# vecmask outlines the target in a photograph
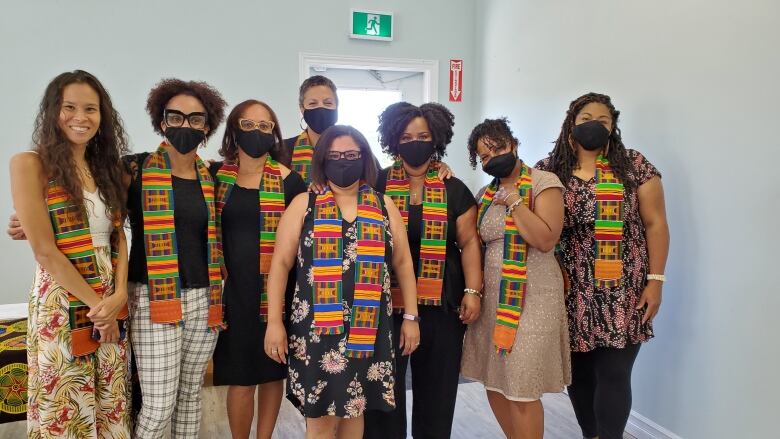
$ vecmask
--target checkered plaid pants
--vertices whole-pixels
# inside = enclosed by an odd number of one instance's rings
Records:
[[[198,438],[201,414],[201,389],[207,364],[216,345],[217,334],[207,329],[209,288],[181,290],[184,325],[157,324],[150,321],[148,286],[138,283],[130,286],[130,334],[138,371],[143,401],[136,423],[134,437],[144,439],[161,439],[170,421],[172,425],[172,438]]]

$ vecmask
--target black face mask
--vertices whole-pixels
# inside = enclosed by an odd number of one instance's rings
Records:
[[[331,109],[323,107],[317,107],[319,108],[308,109],[304,110],[303,115],[304,120],[308,126],[316,133],[320,134],[330,127],[336,124],[338,117],[337,109]]]
[[[248,155],[253,158],[258,158],[269,152],[275,145],[276,139],[272,133],[264,133],[258,130],[246,131],[238,130],[236,134],[236,141],[239,147]]]
[[[165,131],[165,136],[170,144],[181,154],[186,154],[194,150],[205,140],[205,132],[201,130],[195,129],[188,127],[168,127]]]
[[[483,171],[492,176],[498,178],[503,178],[509,176],[515,168],[517,160],[514,151],[510,151],[510,152],[493,157],[487,164],[483,166]]]
[[[418,140],[405,143],[399,145],[399,154],[406,163],[415,168],[421,166],[430,159],[434,152],[434,147],[432,141],[421,141]]]
[[[601,123],[597,121],[588,121],[575,126],[572,131],[572,138],[585,149],[589,151],[593,151],[605,147],[609,139],[610,133],[608,129]]]
[[[363,158],[351,161],[343,158],[338,160],[327,160],[324,167],[324,172],[328,181],[342,188],[350,186],[361,178],[363,171]]]

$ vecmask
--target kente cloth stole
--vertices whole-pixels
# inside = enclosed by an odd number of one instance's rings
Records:
[[[47,205],[58,249],[64,254],[98,296],[102,297],[108,287],[101,279],[88,221],[88,216],[84,206],[76,204],[72,201],[65,188],[52,179],[47,185]],[[93,337],[93,322],[86,316],[90,308],[68,291],[69,311],[68,309],[71,338],[71,352],[74,357],[81,357],[95,352],[100,345]],[[111,235],[111,252],[112,272],[116,272],[118,257],[117,248],[121,223],[118,218],[114,218],[114,229]],[[117,317],[124,320],[127,316],[127,309],[126,304]]]
[[[142,166],[142,189],[144,244],[147,262],[148,285],[150,300],[150,314],[152,322],[178,324],[182,323],[181,291],[177,243],[175,232],[174,211],[174,200],[170,159],[164,143],[154,153],[150,154]],[[215,330],[223,329],[221,257],[217,236],[214,183],[208,169],[200,158],[196,156],[197,171],[208,214],[207,233],[207,256],[209,287],[208,327]]]
[[[279,221],[285,209],[283,181],[279,164],[269,156],[266,160],[260,182],[258,199],[260,215],[260,224],[258,225],[259,239],[260,315],[261,321],[267,322],[268,316],[268,305],[267,282]],[[222,212],[229,198],[236,181],[239,168],[237,164],[226,164],[221,165],[216,177],[218,182],[216,196],[217,228],[221,250],[222,236]]]
[[[493,335],[493,342],[498,353],[504,357],[511,352],[514,343],[519,322],[523,310],[527,285],[527,258],[528,246],[519,233],[512,215],[507,212],[505,216],[503,258],[495,325]],[[527,207],[532,208],[533,204],[533,192],[531,174],[531,170],[526,164],[521,162],[521,172],[516,184],[520,196]],[[499,185],[498,179],[494,179],[492,183],[488,186],[480,201],[478,219],[480,226],[486,213],[492,202]]]
[[[445,185],[438,176],[438,170],[430,166],[424,179],[422,223],[421,229],[422,233],[420,245],[420,258],[417,276],[417,283],[418,305],[441,305],[445,264],[447,228],[447,194]],[[385,194],[391,198],[398,209],[408,230],[408,223],[410,200],[410,185],[408,177],[401,161],[396,161],[387,175],[386,190]],[[393,275],[391,283],[391,288],[393,307],[396,311],[401,311],[404,307],[403,297],[397,279]]]
[[[596,158],[595,192],[595,244],[594,283],[597,288],[611,288],[620,286],[623,272],[623,247],[622,242],[624,221],[624,186],[615,175],[606,158],[600,155]]]
[[[311,165],[314,149],[313,145],[311,145],[306,131],[303,131],[296,139],[292,154],[291,168],[299,174],[307,185],[310,183],[311,173],[310,175]]]
[[[379,194],[364,183],[359,187],[356,224],[357,232],[357,254],[355,263],[354,298],[351,309],[351,318],[345,356],[352,358],[367,358],[372,356],[377,334],[384,273],[385,251],[385,226]],[[314,322],[315,331],[322,335],[341,334],[344,330],[344,311],[342,303],[343,252],[342,217],[332,192],[327,188],[325,193],[316,197],[314,211],[313,278]]]

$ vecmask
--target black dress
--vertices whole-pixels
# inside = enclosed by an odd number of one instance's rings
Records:
[[[259,238],[260,216],[258,201],[258,189],[250,189],[234,185],[222,214],[222,245],[228,276],[225,283],[223,299],[227,329],[220,332],[213,357],[214,366],[213,377],[215,385],[237,385],[250,386],[283,379],[286,373],[286,368],[268,357],[263,349],[266,325],[260,318]],[[283,181],[285,206],[297,195],[307,190],[299,174],[292,172]],[[288,297],[295,283],[289,282]]]
[[[308,208],[301,234],[297,259],[297,283],[293,298],[288,332],[289,344],[287,398],[307,417],[319,417],[329,415],[345,418],[354,418],[363,415],[365,410],[389,411],[395,407],[394,394],[394,350],[392,328],[392,306],[390,294],[390,278],[387,268],[392,260],[392,241],[386,209],[382,209],[386,224],[385,273],[381,298],[377,336],[373,356],[363,359],[349,358],[344,355],[346,342],[349,332],[351,310],[354,294],[354,272],[357,242],[357,222],[342,221],[343,266],[344,272],[342,283],[343,305],[345,311],[344,332],[338,335],[318,335],[313,332],[313,228],[315,195],[311,193]]]
[[[417,305],[420,317],[420,345],[411,356],[397,356],[396,361],[396,376],[395,395],[398,409],[391,413],[367,412],[364,439],[395,438],[407,438],[406,403],[406,379],[407,367],[411,361],[413,398],[412,437],[450,437],[453,419],[462,352],[463,339],[466,327],[459,318],[459,308],[464,294],[465,282],[460,251],[457,241],[457,219],[477,204],[473,194],[463,182],[454,177],[444,180],[447,193],[447,214],[448,224],[441,306]],[[415,274],[418,273],[422,232],[422,215],[423,205],[409,205],[408,229],[407,233]],[[376,190],[385,191],[388,169],[380,170]],[[401,341],[397,334],[403,321],[401,314],[396,314],[394,318],[395,346]]]

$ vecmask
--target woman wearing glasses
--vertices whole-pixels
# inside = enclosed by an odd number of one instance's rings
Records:
[[[312,163],[312,181],[326,188],[323,194],[301,194],[293,200],[280,222],[268,286],[269,298],[269,319],[265,342],[266,354],[280,363],[289,363],[287,397],[307,417],[307,438],[333,437],[337,434],[339,438],[361,438],[363,433],[363,417],[365,410],[391,411],[394,407],[394,355],[389,266],[393,267],[407,305],[404,323],[401,327],[400,347],[404,355],[409,355],[419,345],[419,334],[415,279],[403,220],[391,199],[375,191],[365,182],[375,180],[377,172],[369,145],[363,135],[352,127],[334,126],[323,133],[314,152]],[[296,285],[289,318],[289,335],[282,322],[284,292],[290,270],[297,267]]]
[[[155,152],[126,156],[126,162],[132,177],[128,198],[128,206],[132,237],[128,280],[131,321],[131,340],[137,366],[143,401],[135,426],[135,437],[162,438],[170,421],[173,438],[197,438],[200,425],[201,387],[207,363],[212,354],[222,322],[220,255],[217,239],[213,178],[197,154],[197,147],[204,144],[224,118],[225,102],[217,91],[206,83],[165,78],[152,89],[146,102],[154,130],[164,138]]]
[[[207,168],[197,155],[197,149],[222,122],[226,103],[214,88],[203,82],[164,79],[150,91],[146,104],[154,130],[164,138],[156,152],[123,156],[130,180],[127,198],[127,209],[132,235],[128,275],[128,304],[130,308],[130,336],[143,398],[133,437],[162,438],[170,421],[173,438],[197,437],[200,425],[200,391],[207,362],[213,352],[217,337],[216,333],[223,325],[221,295],[220,252],[217,239],[214,181]],[[16,239],[27,239],[24,233],[12,214],[12,223],[8,233]]]
[[[266,284],[279,221],[286,207],[296,195],[306,191],[306,186],[299,175],[281,164],[284,153],[281,132],[276,115],[268,105],[256,100],[247,100],[237,105],[228,116],[220,154],[226,162],[212,165],[212,172],[217,181],[216,199],[218,231],[223,252],[226,275],[224,295],[226,330],[220,333],[213,358],[215,385],[228,385],[227,412],[233,438],[249,438],[254,412],[254,397],[257,392],[257,437],[271,439],[281,403],[286,368],[265,355],[262,342],[265,336],[268,308]],[[291,296],[294,282],[288,282],[287,296]]]

